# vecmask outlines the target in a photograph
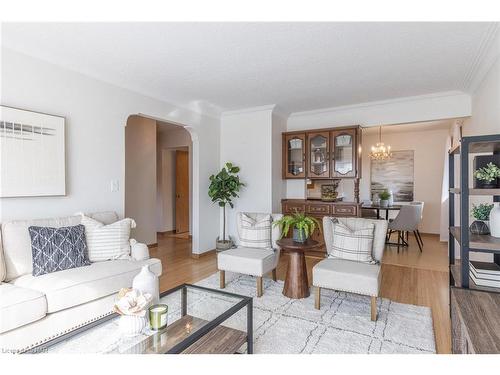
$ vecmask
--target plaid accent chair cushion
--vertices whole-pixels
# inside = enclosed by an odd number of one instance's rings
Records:
[[[241,213],[240,215],[238,228],[239,242],[240,247],[259,248],[272,249],[272,217],[268,214],[253,214]]]
[[[375,227],[373,223],[365,223],[358,221],[352,221],[353,226],[352,227],[338,221],[333,223],[333,237],[332,248],[329,254],[329,258],[338,258],[353,261],[367,263],[376,263],[372,256],[372,252],[374,239],[374,229]]]

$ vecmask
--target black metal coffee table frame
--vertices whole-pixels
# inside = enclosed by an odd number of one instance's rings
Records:
[[[186,349],[246,306],[247,310],[247,354],[253,354],[253,301],[252,297],[245,296],[223,291],[190,284],[182,284],[160,294],[160,298],[181,290],[181,316],[187,315],[187,292],[188,288],[198,289],[199,290],[241,299],[239,302],[200,328],[168,350],[165,354],[176,354],[181,353]],[[116,313],[112,313],[106,316],[46,342],[20,353],[44,353],[48,348],[110,320],[120,316]]]

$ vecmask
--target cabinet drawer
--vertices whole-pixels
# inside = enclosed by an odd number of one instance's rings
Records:
[[[307,213],[314,214],[319,214],[328,215],[330,212],[330,205],[326,204],[308,204],[307,207]]]
[[[333,213],[334,215],[353,216],[357,216],[357,208],[355,205],[349,206],[351,205],[335,205],[333,208]]]
[[[306,207],[305,203],[296,203],[288,202],[283,204],[283,213],[287,214],[292,213],[296,212],[294,211],[305,212]]]

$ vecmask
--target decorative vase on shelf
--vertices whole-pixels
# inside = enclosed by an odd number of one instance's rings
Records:
[[[390,195],[388,200],[388,204],[389,208],[391,206],[393,206],[394,202],[393,198],[393,194],[392,190],[390,190],[388,191]]]
[[[144,294],[145,293],[149,293],[152,297],[152,304],[157,304],[159,301],[159,280],[157,276],[149,270],[149,265],[144,265],[139,273],[133,278],[132,288],[140,291]]]
[[[389,206],[389,200],[382,200],[381,198],[379,205],[381,206],[379,207],[386,208]]]
[[[489,227],[488,226],[486,222],[481,220],[475,220],[470,226],[470,231],[472,234],[485,235],[490,233]]]
[[[494,206],[490,212],[489,223],[490,228],[491,236],[495,237],[500,238],[500,202],[494,202]]]

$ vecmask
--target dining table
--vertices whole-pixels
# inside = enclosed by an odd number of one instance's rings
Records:
[[[377,219],[381,219],[380,212],[381,210],[385,210],[385,219],[389,221],[389,211],[399,211],[403,205],[395,204],[388,206],[382,206],[378,204],[372,204],[374,203],[370,204],[363,204],[360,209],[372,210],[376,210]]]

